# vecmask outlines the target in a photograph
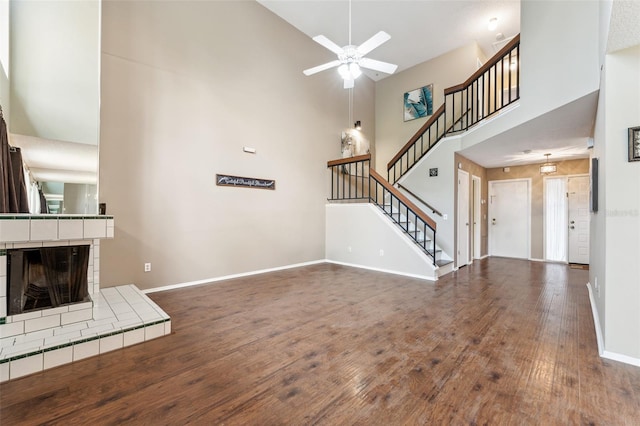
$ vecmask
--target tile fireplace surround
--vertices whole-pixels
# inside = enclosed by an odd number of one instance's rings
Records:
[[[99,271],[100,239],[114,238],[114,216],[58,215],[30,215],[0,214],[0,383],[47,369],[166,335],[171,332],[171,320],[165,312],[133,285],[129,285],[100,289]],[[87,278],[90,301],[7,316],[7,250],[25,248],[69,246],[72,245],[90,245],[90,251]]]

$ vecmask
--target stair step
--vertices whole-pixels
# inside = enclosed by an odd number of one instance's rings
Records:
[[[453,263],[453,261],[452,260],[440,259],[441,260],[436,260],[436,264],[438,267],[442,267],[451,263]]]

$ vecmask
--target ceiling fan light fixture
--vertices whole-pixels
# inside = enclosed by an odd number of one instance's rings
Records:
[[[346,80],[349,79],[350,79],[350,73],[349,68],[347,64],[342,64],[342,65],[338,67],[338,71],[341,77]]]
[[[349,65],[349,72],[351,76],[352,79],[355,79],[359,77],[362,73],[362,72],[359,65],[358,64],[354,62]]]

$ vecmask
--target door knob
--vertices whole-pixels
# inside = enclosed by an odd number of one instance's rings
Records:
[[[575,224],[575,221],[572,220],[570,223],[571,224]]]
[[[570,229],[575,229],[575,226],[571,225],[573,226],[570,226]]]

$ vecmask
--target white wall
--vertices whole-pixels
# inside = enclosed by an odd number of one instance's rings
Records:
[[[10,29],[11,58],[10,69],[11,97],[11,129],[13,133],[36,137],[95,145],[98,141],[99,91],[100,2],[96,0],[72,1],[12,1],[10,5],[11,24]]]
[[[340,157],[340,132],[348,124],[348,95],[336,71],[328,71],[307,78],[301,71],[322,62],[327,50],[255,2],[218,1],[214,2],[103,2],[102,100],[100,158],[100,201],[107,203],[107,212],[116,216],[116,238],[101,245],[101,282],[107,286],[132,282],[143,289],[219,277],[325,259],[325,205],[330,183],[325,162]],[[276,180],[276,191],[215,186],[215,173]],[[364,105],[359,99],[373,99],[374,87],[371,81],[363,77],[356,82],[354,117],[370,127],[374,121],[373,104]],[[256,155],[242,153],[243,146],[255,147]],[[143,263],[152,262],[152,273],[143,273]]]
[[[435,280],[436,278],[432,261],[376,206],[370,203],[361,204],[327,204],[326,209],[326,259],[335,262],[389,272]]]
[[[462,143],[463,148],[467,148],[505,131],[535,118],[598,90],[600,65],[598,48],[600,41],[598,29],[600,18],[599,1],[555,1],[521,0],[520,91],[521,102],[519,107],[497,120],[490,121],[463,136]]]
[[[407,174],[400,180],[401,184],[417,195],[443,214],[447,216],[447,220],[426,210],[429,216],[436,221],[437,227],[436,242],[448,256],[454,258],[455,248],[455,186],[457,169],[455,163],[455,152],[460,151],[460,136],[453,136],[441,140],[437,146],[433,149]],[[438,168],[438,177],[429,177],[429,168]]]
[[[3,110],[3,115],[8,126],[10,123],[10,89],[8,77],[9,67],[10,62],[9,61],[10,23],[9,0],[0,0],[0,104]]]
[[[606,209],[598,214],[605,214],[605,239],[606,285],[604,337],[606,351],[634,358],[640,366],[640,162],[627,162],[627,128],[640,125],[640,49],[640,44],[638,46],[607,55],[605,63],[606,73],[605,124],[604,141],[596,141],[604,144],[606,168],[606,180],[603,194],[606,199]]]

